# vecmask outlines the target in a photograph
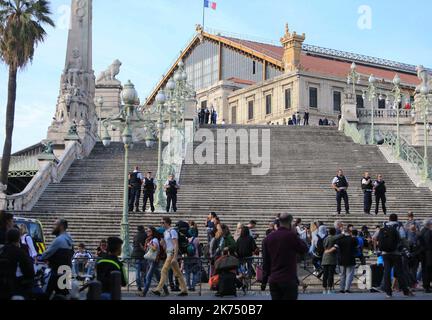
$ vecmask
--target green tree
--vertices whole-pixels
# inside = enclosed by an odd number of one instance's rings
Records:
[[[18,70],[25,68],[27,64],[32,62],[36,48],[39,43],[43,42],[46,36],[44,25],[49,25],[54,27],[54,22],[50,17],[51,13],[50,8],[50,2],[46,0],[0,0],[0,58],[8,67],[9,72],[8,81],[8,95],[6,113],[6,131],[3,154],[1,165],[1,172],[0,183],[7,185],[12,146],[12,138],[14,125],[15,109],[17,86],[17,74]]]

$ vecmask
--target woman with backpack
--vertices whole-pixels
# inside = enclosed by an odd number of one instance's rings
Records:
[[[142,296],[145,297],[149,291],[152,281],[154,275],[159,283],[161,277],[160,266],[161,262],[165,261],[166,255],[164,249],[160,242],[161,236],[157,230],[153,227],[149,227],[146,231],[147,235],[147,239],[144,248],[146,253],[144,257],[147,261],[148,265],[148,270],[145,277],[144,286]],[[169,295],[168,287],[165,284],[163,288],[165,295]]]
[[[312,262],[315,268],[314,275],[320,277],[322,274],[322,262],[324,251],[324,240],[327,238],[328,234],[327,227],[323,225],[318,228],[316,235],[312,238],[311,251],[313,258],[312,257]]]
[[[184,260],[184,269],[186,281],[187,286],[189,291],[194,292],[196,285],[200,283],[201,277],[201,270],[200,255],[201,257],[200,248],[200,244],[199,240],[197,236],[198,235],[196,229],[192,228],[189,230],[190,238],[188,239],[187,256]]]

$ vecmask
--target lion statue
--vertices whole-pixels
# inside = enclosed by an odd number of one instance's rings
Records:
[[[102,72],[101,73],[97,79],[97,82],[108,81],[118,81],[116,78],[116,77],[120,72],[120,68],[122,64],[119,60],[115,60],[108,68],[108,69]]]

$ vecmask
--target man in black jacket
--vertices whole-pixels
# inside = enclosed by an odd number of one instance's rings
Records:
[[[350,212],[348,192],[347,191],[349,187],[349,185],[348,181],[343,172],[343,170],[338,170],[337,176],[333,179],[332,184],[332,188],[336,191],[337,209],[337,214],[340,215],[341,213],[341,204],[342,198],[344,201],[346,214],[349,214]]]
[[[174,213],[177,212],[177,196],[178,190],[180,187],[176,180],[175,181],[174,175],[169,175],[168,179],[164,185],[164,188],[166,192],[167,197],[167,201],[166,212],[169,213],[172,206]]]
[[[133,249],[132,253],[131,258],[135,260],[136,274],[136,280],[138,291],[142,291],[145,276],[146,266],[144,257],[145,253],[144,248],[147,237],[144,226],[138,226],[137,230],[137,234],[135,236],[133,240]]]
[[[364,176],[362,180],[361,186],[364,193],[364,213],[366,214],[370,214],[372,205],[372,204],[373,182],[369,174],[369,172],[365,172]]]
[[[419,236],[419,242],[421,253],[420,257],[422,265],[422,269],[423,287],[426,293],[432,293],[431,287],[432,277],[432,220],[428,220],[421,232]]]
[[[350,290],[354,278],[356,262],[355,258],[358,245],[357,239],[352,236],[350,229],[347,228],[344,232],[343,236],[336,242],[336,245],[339,250],[339,264],[341,268],[340,293],[351,293]]]
[[[6,244],[0,251],[0,300],[9,300],[14,296],[21,296],[26,299],[30,298],[34,280],[34,270],[33,263],[27,252],[20,247],[20,231],[12,227],[6,234]]]
[[[380,200],[382,203],[382,208],[385,216],[387,214],[386,201],[386,187],[385,182],[382,175],[378,175],[377,179],[374,183],[375,198],[376,202],[376,208],[375,213],[377,216],[379,212],[379,208]]]
[[[14,223],[13,220],[13,215],[4,211],[0,211],[0,247],[6,244],[6,236],[8,231],[13,228]]]
[[[121,274],[121,286],[125,287],[127,284],[122,262],[120,262],[118,258],[122,252],[122,246],[123,242],[120,238],[112,237],[108,239],[108,252],[107,256],[103,259],[98,261],[97,266],[97,280],[101,282],[102,286],[102,293],[107,297],[111,298],[110,294],[114,288],[111,287],[111,273],[118,270]]]
[[[154,201],[154,196],[156,189],[156,185],[153,177],[151,172],[148,172],[144,180],[143,186],[144,193],[143,212],[146,212],[147,202],[150,201],[150,205],[151,211],[153,214],[155,212]]]
[[[139,213],[139,204],[143,179],[142,173],[139,171],[139,167],[135,167],[135,170],[130,174],[129,185],[130,190],[129,207],[129,211],[132,212],[135,205],[135,211]]]

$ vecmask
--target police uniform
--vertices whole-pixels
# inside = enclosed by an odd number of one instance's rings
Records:
[[[167,213],[169,213],[172,206],[173,211],[177,213],[177,190],[176,186],[179,187],[176,180],[167,180],[167,182],[165,183],[167,199],[167,205],[166,209]]]
[[[368,178],[364,177],[363,177],[361,185],[364,193],[364,213],[369,214],[370,214],[371,209],[372,205],[373,182],[369,176]]]
[[[375,197],[376,203],[376,207],[375,214],[378,215],[380,201],[382,204],[382,208],[385,215],[387,214],[386,201],[386,189],[385,182],[384,180],[378,181],[378,180],[374,182]]]
[[[342,199],[344,200],[345,208],[347,214],[349,214],[349,209],[350,211],[349,204],[349,199],[348,195],[347,190],[349,186],[348,182],[345,176],[337,176],[333,179],[332,184],[336,186],[340,191],[337,191],[336,197],[337,205],[337,213],[341,215],[341,205]]]
[[[130,190],[129,207],[129,211],[133,211],[135,204],[135,209],[138,213],[139,209],[139,204],[141,191],[142,183],[143,178],[141,173],[137,171],[133,171],[135,172],[131,173],[129,181],[129,185],[131,186]]]
[[[155,181],[154,183],[154,178],[152,178],[148,179],[147,176],[144,180],[144,185],[143,192],[144,190],[143,208],[143,212],[147,211],[146,210],[147,204],[148,199],[150,201],[150,205],[151,211],[153,214],[155,212],[154,201],[154,195],[156,188]]]

